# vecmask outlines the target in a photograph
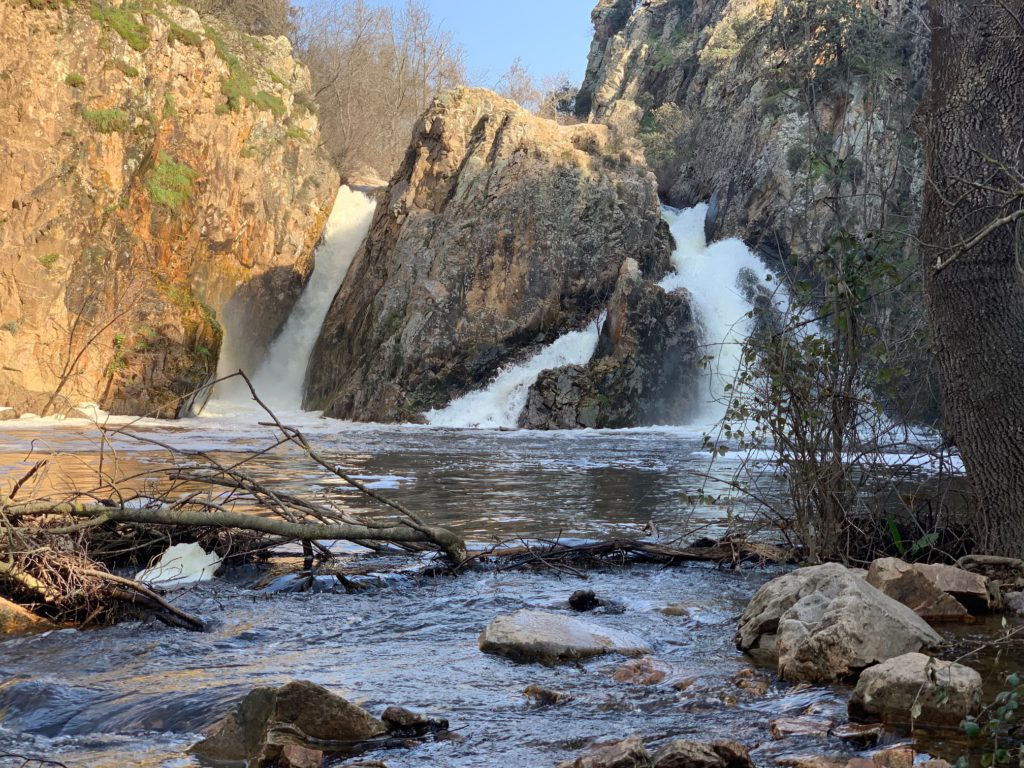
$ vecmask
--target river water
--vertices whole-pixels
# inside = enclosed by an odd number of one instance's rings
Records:
[[[454,577],[423,576],[425,560],[351,553],[344,562],[380,573],[360,591],[283,592],[265,588],[268,575],[249,567],[173,595],[176,605],[209,621],[209,631],[197,634],[142,622],[83,632],[69,629],[0,642],[0,767],[23,763],[2,753],[56,759],[69,766],[197,766],[186,748],[253,687],[308,678],[378,713],[392,703],[449,718],[455,738],[369,755],[393,766],[551,766],[595,743],[641,734],[652,747],[671,738],[739,738],[763,765],[787,756],[841,753],[850,748],[824,734],[771,739],[769,724],[773,718],[800,716],[817,725],[846,721],[844,688],[785,686],[735,651],[732,639],[738,617],[755,590],[778,571],[759,569],[720,570],[709,566],[606,568],[586,573],[477,570]],[[286,423],[300,428],[321,453],[370,485],[481,547],[501,541],[654,536],[665,542],[720,535],[728,516],[750,512],[722,480],[708,479],[709,459],[701,444],[705,424],[612,431],[532,432],[512,430],[526,390],[543,367],[590,359],[599,326],[576,330],[536,355],[501,372],[489,386],[431,414],[427,427],[346,424],[293,410],[316,331],[370,220],[371,202],[343,189],[329,225],[328,250],[273,353],[276,367],[289,375],[254,377]],[[172,460],[163,446],[207,452],[224,463],[250,457],[249,470],[267,484],[374,517],[381,510],[287,446],[262,453],[277,437],[237,389],[220,392],[201,417],[172,422],[136,421],[126,432],[102,432],[89,422],[25,419],[0,423],[0,493],[44,455],[49,460],[35,491],[82,491],[96,485],[97,470],[132,479],[124,485],[145,494]],[[478,651],[477,635],[497,615],[526,607],[566,612],[568,595],[583,586],[621,605],[621,612],[599,613],[593,620],[644,636],[667,676],[654,686],[615,681],[613,673],[623,659],[611,657],[555,667],[516,664]],[[665,212],[679,246],[664,287],[689,286],[705,333],[718,336],[702,422],[713,422],[721,412],[722,381],[730,381],[749,304],[734,283],[740,270],[757,271],[759,264],[737,241],[705,245],[702,208]],[[570,693],[574,699],[563,706],[537,708],[527,701],[522,690],[534,683]],[[728,479],[739,465],[731,454],[715,459],[712,475]],[[770,480],[759,492],[771,498],[780,488]],[[691,504],[692,496],[719,497],[715,503]]]

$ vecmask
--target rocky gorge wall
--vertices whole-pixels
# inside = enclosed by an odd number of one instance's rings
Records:
[[[670,238],[661,216],[654,178],[643,164],[638,145],[599,124],[565,126],[534,116],[512,102],[484,90],[459,89],[439,97],[418,124],[404,162],[378,206],[367,240],[354,260],[328,314],[308,369],[305,408],[324,409],[328,416],[368,421],[410,421],[485,383],[501,367],[597,317],[627,278],[647,290],[665,293],[653,283],[669,270]],[[593,400],[613,397],[622,377],[614,374],[610,391],[593,391]],[[690,312],[685,291],[677,299]],[[543,421],[537,405],[534,421]]]
[[[893,418],[936,423],[939,408],[937,376],[922,302],[914,246],[923,192],[923,155],[911,125],[926,83],[928,48],[927,3],[920,0],[786,0],[600,0],[592,13],[595,35],[576,105],[578,116],[607,124],[620,133],[637,136],[645,146],[646,160],[658,176],[659,194],[670,206],[687,207],[704,200],[711,203],[708,231],[715,239],[738,236],[791,284],[808,284],[817,294],[857,247],[898,276],[864,309],[866,321],[877,330],[867,365],[880,371],[882,397]]]
[[[118,413],[175,415],[180,397],[205,382],[216,369],[223,333],[245,335],[239,365],[251,370],[290,311],[312,268],[312,254],[337,189],[338,178],[318,149],[318,123],[310,107],[308,72],[294,60],[285,38],[255,38],[233,32],[181,5],[154,3],[111,5],[0,0],[0,303],[0,403],[22,411],[57,411],[86,399]]]

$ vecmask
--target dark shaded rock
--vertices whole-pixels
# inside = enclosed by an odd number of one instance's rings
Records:
[[[561,691],[553,690],[537,684],[530,684],[524,690],[523,694],[532,702],[538,706],[556,706],[564,704],[570,701],[574,698],[571,694]]]
[[[627,260],[623,265],[592,360],[585,366],[573,365],[542,372],[530,391],[526,405],[519,419],[519,426],[533,429],[596,428],[618,428],[647,425],[685,423],[698,404],[699,362],[702,356],[700,330],[695,320],[689,293],[680,288],[670,293],[645,278],[635,261]]]
[[[879,742],[884,733],[884,726],[880,724],[847,723],[834,727],[829,734],[844,741],[864,747],[874,746]]]
[[[558,768],[647,768],[650,764],[650,756],[640,738],[634,736],[625,740],[602,748],[590,754],[560,763]]]
[[[654,755],[653,768],[754,768],[747,749],[735,741],[718,741],[707,743],[685,740],[675,740],[663,747]]]
[[[597,597],[593,590],[577,590],[572,593],[569,598],[569,606],[574,610],[581,612],[591,611],[602,603]]]
[[[608,127],[596,125],[563,126],[537,117],[488,91],[461,88],[438,97],[415,128],[413,143],[376,213],[370,231],[328,313],[311,360],[304,404],[334,417],[381,421],[409,420],[481,385],[506,363],[521,358],[526,351],[592,320],[614,291],[621,263],[633,256],[644,273],[658,278],[667,271],[670,237],[661,216],[654,180],[645,166],[638,143],[613,141]]]
[[[256,766],[270,765],[281,756],[283,747],[289,744],[311,747],[320,746],[323,741],[350,744],[368,740],[386,733],[385,725],[361,708],[311,682],[295,681],[276,689],[267,687],[256,688],[243,699],[234,712],[215,725],[208,736],[191,747],[190,751],[207,760],[232,761],[253,761]],[[301,743],[309,738],[310,744]]]
[[[380,717],[390,733],[400,736],[420,736],[449,729],[449,720],[442,718],[433,718],[423,714],[411,711],[402,707],[392,705],[386,708]]]

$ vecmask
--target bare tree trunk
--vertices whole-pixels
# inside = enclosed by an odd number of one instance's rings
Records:
[[[1024,0],[931,0],[932,49],[930,87],[919,113],[918,130],[925,144],[928,177],[921,223],[922,265],[927,307],[937,349],[947,427],[961,454],[980,502],[975,534],[979,551],[1019,556],[1024,549],[1024,268],[1022,264],[1024,195],[1021,144],[1024,139]]]

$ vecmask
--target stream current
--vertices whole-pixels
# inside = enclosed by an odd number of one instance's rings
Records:
[[[472,571],[456,577],[419,576],[425,561],[352,553],[342,556],[379,572],[354,593],[336,589],[295,593],[266,587],[277,583],[253,566],[173,594],[176,605],[209,621],[209,632],[192,633],[146,622],[89,631],[67,629],[0,641],[0,767],[23,764],[3,753],[56,759],[69,766],[198,766],[186,749],[254,687],[308,678],[378,714],[394,703],[449,719],[455,737],[367,755],[393,766],[551,766],[595,744],[641,734],[650,748],[673,738],[739,739],[762,765],[788,756],[842,753],[850,748],[825,734],[771,739],[770,720],[795,716],[819,725],[846,720],[843,688],[787,686],[737,652],[732,641],[738,617],[756,589],[778,571],[705,567],[598,569],[587,573]],[[702,447],[702,432],[717,419],[718,397],[745,329],[747,304],[731,280],[739,271],[764,269],[739,241],[703,242],[703,208],[665,212],[678,245],[664,288],[690,287],[705,334],[719,340],[717,372],[708,377],[709,405],[692,426],[610,431],[532,432],[511,430],[527,389],[542,368],[590,359],[600,320],[499,373],[487,387],[428,415],[430,426],[363,425],[334,421],[296,410],[301,376],[327,306],[368,226],[372,203],[343,189],[311,282],[271,355],[281,357],[289,376],[254,378],[284,422],[300,428],[320,452],[369,484],[479,546],[502,541],[656,536],[663,542],[722,534],[727,506],[691,504],[690,495],[730,497],[727,485],[705,480],[709,457]],[[553,667],[522,665],[478,651],[477,636],[496,615],[530,607],[567,613],[567,597],[578,588],[591,588],[623,610],[594,616],[594,621],[640,634],[666,677],[650,686],[618,681],[612,674],[625,660],[613,656]],[[43,482],[62,490],[91,486],[101,452],[106,470],[137,477],[138,490],[168,458],[156,444],[114,434],[101,446],[99,429],[87,422],[28,419],[0,423],[0,492],[45,454],[51,461]],[[134,421],[133,433],[184,449],[207,451],[226,463],[263,450],[276,437],[242,394],[219,392],[202,417],[172,422]],[[264,482],[300,494],[316,494],[360,514],[380,515],[379,508],[295,452],[282,447],[246,465]],[[522,693],[532,683],[568,693],[573,699],[559,707],[534,707]],[[728,478],[737,465],[730,454],[715,461],[715,475]]]

